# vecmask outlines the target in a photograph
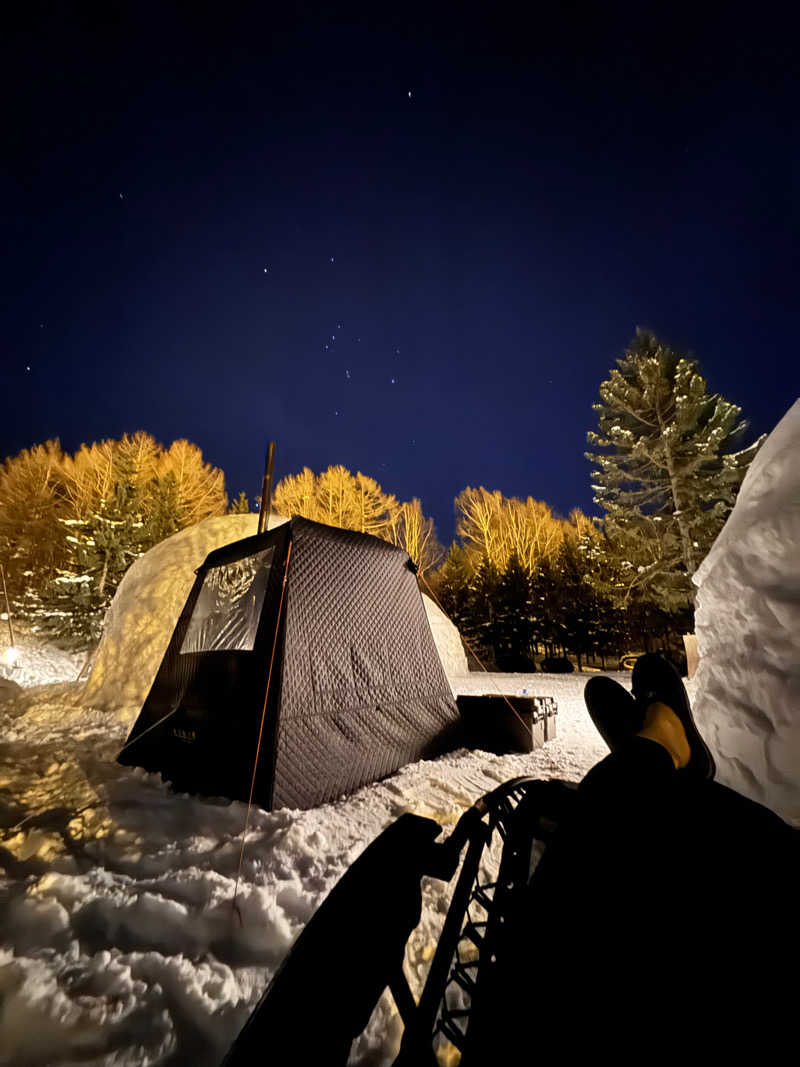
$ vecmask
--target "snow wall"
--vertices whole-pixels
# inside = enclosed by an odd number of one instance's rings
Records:
[[[193,584],[196,570],[214,549],[257,533],[258,516],[250,514],[210,518],[179,532],[157,545],[132,565],[121,582],[105,620],[103,636],[82,699],[84,704],[97,709],[118,712],[123,719],[133,721],[146,699],[180,614]],[[428,597],[422,595],[436,646],[449,681],[468,671],[466,656],[456,627]],[[268,528],[272,529],[288,520],[271,515]]]
[[[718,781],[771,808],[788,821],[800,826],[800,403],[798,399],[764,443],[747,472],[733,511],[693,580],[698,587],[695,626],[700,654],[694,710],[697,724],[715,755]]]

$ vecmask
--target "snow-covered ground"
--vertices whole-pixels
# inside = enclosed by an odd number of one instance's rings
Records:
[[[241,926],[231,907],[246,811],[242,803],[173,794],[158,777],[114,762],[126,728],[113,716],[79,707],[75,685],[54,685],[29,691],[23,700],[0,708],[0,864],[5,870],[0,931],[0,1062],[17,1067],[74,1063],[98,1065],[215,1065],[220,1061],[268,981],[313,912],[363,848],[404,811],[435,817],[448,830],[478,796],[521,773],[577,780],[606,752],[583,707],[582,689],[588,675],[469,676],[460,690],[550,695],[558,700],[557,738],[533,754],[502,757],[464,750],[406,767],[391,778],[313,811],[252,812],[238,893]],[[405,969],[413,989],[419,993],[447,906],[449,888],[431,879],[424,888],[423,918],[409,945]],[[400,1030],[391,998],[385,997],[351,1054],[351,1063],[376,1065],[392,1060]],[[353,931],[354,941],[369,931]]]
[[[1,633],[0,642],[0,678],[5,678],[23,687],[76,680],[87,658],[87,653],[68,652],[43,642],[33,634],[21,633],[18,629],[15,634],[14,647],[16,654],[12,665],[9,655],[10,639],[6,629],[7,623],[0,620]]]

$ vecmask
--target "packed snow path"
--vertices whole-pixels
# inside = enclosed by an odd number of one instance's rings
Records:
[[[343,872],[386,826],[407,810],[437,819],[447,830],[479,795],[520,774],[577,780],[607,752],[584,710],[582,691],[587,675],[498,675],[503,691],[550,695],[558,700],[557,738],[533,754],[501,757],[462,750],[435,761],[418,763],[347,798],[310,811],[252,811],[238,895],[241,926],[231,907],[247,806],[173,794],[157,776],[114,763],[126,729],[108,715],[75,706],[76,686],[60,685],[30,691],[24,700],[0,711],[0,864],[4,870],[0,941],[0,1062],[20,1067],[74,1063],[122,1067],[162,1064],[208,1067],[218,1064],[299,932]],[[420,991],[452,888],[431,880],[424,887],[422,920],[409,945],[405,971],[416,994]],[[390,997],[386,995],[351,1054],[351,1064],[375,1065],[392,1061],[401,1029]],[[472,674],[459,690],[496,692],[491,678]],[[380,914],[378,906],[352,938],[356,944]],[[302,1062],[302,1034],[298,1033],[298,1062]],[[306,1021],[313,1026],[313,1002]]]

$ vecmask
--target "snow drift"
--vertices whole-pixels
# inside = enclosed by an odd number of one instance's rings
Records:
[[[0,1059],[17,1067],[65,1067],[76,1062],[101,1067],[216,1067],[305,923],[361,851],[392,821],[407,811],[438,819],[448,832],[468,805],[500,783],[522,774],[578,780],[607,752],[582,705],[583,676],[465,676],[461,691],[551,695],[559,704],[559,737],[532,754],[504,756],[462,751],[411,766],[344,799],[307,811],[252,809],[238,891],[239,924],[232,907],[247,805],[174,794],[158,776],[115,763],[125,726],[112,716],[79,705],[81,685],[47,686],[30,691],[21,703],[0,706],[0,829],[4,892],[0,912]],[[449,901],[450,885],[424,880],[422,921],[409,942],[404,968],[414,993],[420,992]],[[400,1026],[390,995],[385,995],[351,1054],[352,1065],[380,1067],[396,1055]],[[351,931],[354,939],[368,935],[370,916],[362,929]],[[302,1033],[298,1033],[298,1063],[302,1063]],[[314,1026],[313,1003],[305,1021]]]
[[[765,442],[745,475],[735,507],[715,544],[694,577],[697,586],[696,631],[700,655],[695,712],[697,724],[715,754],[718,780],[768,807],[800,826],[800,403],[798,399]]]

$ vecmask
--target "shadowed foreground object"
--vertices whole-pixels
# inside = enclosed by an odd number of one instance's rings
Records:
[[[404,764],[441,754],[460,743],[458,712],[440,661],[408,554],[377,538],[296,518],[274,530],[212,552],[200,570],[149,694],[119,760],[160,772],[179,790],[247,800],[257,754],[253,798],[262,808],[306,808],[319,805],[392,773]]]
[[[688,1047],[714,1055],[754,1043],[782,1050],[791,1039],[785,961],[794,959],[798,948],[795,895],[800,865],[800,835],[771,811],[714,782],[683,685],[671,666],[648,654],[634,668],[639,707],[623,687],[590,681],[585,694],[590,715],[613,750],[579,784],[518,778],[484,796],[465,813],[442,846],[433,843],[440,829],[432,822],[407,813],[379,836],[345,875],[309,923],[231,1049],[224,1067],[253,1062],[255,1048],[268,1046],[286,1056],[295,1046],[297,1017],[311,984],[335,958],[339,982],[324,999],[323,1027],[310,1038],[313,1062],[343,1063],[383,989],[388,985],[405,1029],[393,1067],[459,1062],[466,1067],[563,1059],[565,1033],[572,1057],[609,1053],[617,1063],[639,1063],[654,1041],[679,1062]],[[420,878],[450,879],[461,868],[420,998],[413,998],[402,968],[404,945],[420,918]],[[496,831],[504,844],[496,877],[482,882],[483,853]],[[351,934],[376,898],[382,900],[371,935],[351,951]],[[636,734],[644,707],[663,709],[669,717]],[[682,737],[682,758],[672,759],[676,733]],[[670,697],[678,712],[650,699]]]

